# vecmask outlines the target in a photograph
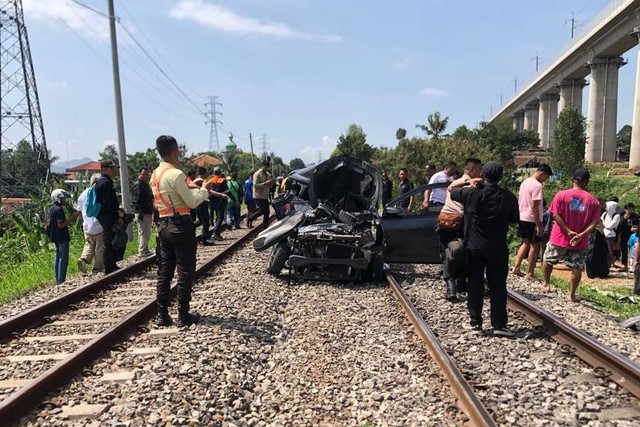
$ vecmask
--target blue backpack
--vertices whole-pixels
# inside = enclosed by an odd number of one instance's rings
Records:
[[[95,184],[89,187],[86,200],[85,205],[85,212],[88,217],[97,217],[100,213],[102,205],[97,198],[97,194],[95,190]]]

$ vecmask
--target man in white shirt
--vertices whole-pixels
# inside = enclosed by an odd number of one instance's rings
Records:
[[[443,206],[445,203],[447,195],[447,187],[430,190],[425,190],[423,200],[422,207],[426,209],[433,206]],[[457,171],[457,164],[451,160],[450,162],[446,163],[442,171],[436,173],[429,179],[429,184],[440,183],[449,183],[453,182],[453,177]]]
[[[97,218],[87,216],[85,205],[89,187],[80,194],[77,203],[77,210],[82,212],[83,224],[83,228],[85,240],[83,251],[80,257],[77,261],[78,268],[82,273],[87,273],[87,266],[93,262],[92,272],[97,273],[103,271],[104,267],[103,251],[104,247],[103,242],[103,229]],[[100,178],[100,174],[93,174],[90,180],[90,186],[94,185],[96,181]]]

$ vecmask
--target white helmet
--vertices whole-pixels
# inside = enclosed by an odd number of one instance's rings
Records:
[[[53,202],[60,202],[60,203],[66,200],[70,200],[72,196],[71,195],[70,193],[65,190],[61,189],[54,189],[51,194],[51,198]]]

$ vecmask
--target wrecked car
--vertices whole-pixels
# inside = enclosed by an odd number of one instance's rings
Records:
[[[360,159],[349,156],[339,156],[309,167],[289,173],[290,189],[272,201],[278,221],[261,233],[252,244],[257,251],[271,249],[266,272],[277,276],[286,267],[293,277],[316,280],[355,280],[375,281],[384,278],[384,263],[440,263],[439,242],[435,227],[441,206],[425,209],[418,209],[424,190],[446,186],[446,184],[423,185],[393,200],[383,208],[381,216],[378,210],[381,194],[382,183],[380,171],[372,165]],[[401,202],[413,196],[415,209],[410,213],[399,207]]]
[[[377,210],[381,196],[382,181],[380,172],[371,164],[352,156],[338,156],[316,165],[292,172],[288,179],[292,181],[289,191],[275,199],[273,203],[279,221],[260,233],[253,243],[255,249],[260,251],[273,248],[268,262],[267,271],[271,274],[279,274],[286,266],[294,277],[305,279],[326,280],[379,280],[383,274],[382,244],[378,235],[379,215]]]

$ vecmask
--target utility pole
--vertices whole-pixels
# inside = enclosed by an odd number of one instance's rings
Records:
[[[518,86],[518,82],[517,75],[513,81],[514,83],[514,93],[518,92],[517,91]]]
[[[565,24],[569,23],[570,21],[571,25],[571,39],[575,38],[574,37],[575,29],[577,26],[576,24],[580,21],[575,20],[574,14],[572,11],[572,15],[570,19],[566,19],[565,22]]]
[[[252,136],[251,132],[249,135],[250,142],[251,156],[252,172],[255,172],[256,168],[255,170],[254,157],[255,157],[254,152]]]
[[[127,163],[123,116],[121,90],[119,71],[116,31],[116,19],[114,9],[114,0],[108,0],[112,60],[116,115],[118,139],[118,157],[119,157],[122,204],[127,212],[131,207],[131,203],[129,189],[129,177]]]
[[[531,60],[535,61],[535,70],[537,73],[539,69],[539,65],[541,61],[541,59],[538,54],[538,52],[536,52],[536,56]]]
[[[503,96],[501,93],[499,96],[500,104],[501,107],[503,104]]]
[[[222,125],[224,123],[222,121],[218,120],[218,116],[222,116],[222,112],[218,111],[216,107],[222,107],[221,103],[217,102],[218,96],[209,96],[209,102],[203,104],[211,109],[206,113],[209,120],[205,123],[210,125],[210,130],[209,151],[213,151],[220,152],[220,146],[218,132],[218,125]]]

